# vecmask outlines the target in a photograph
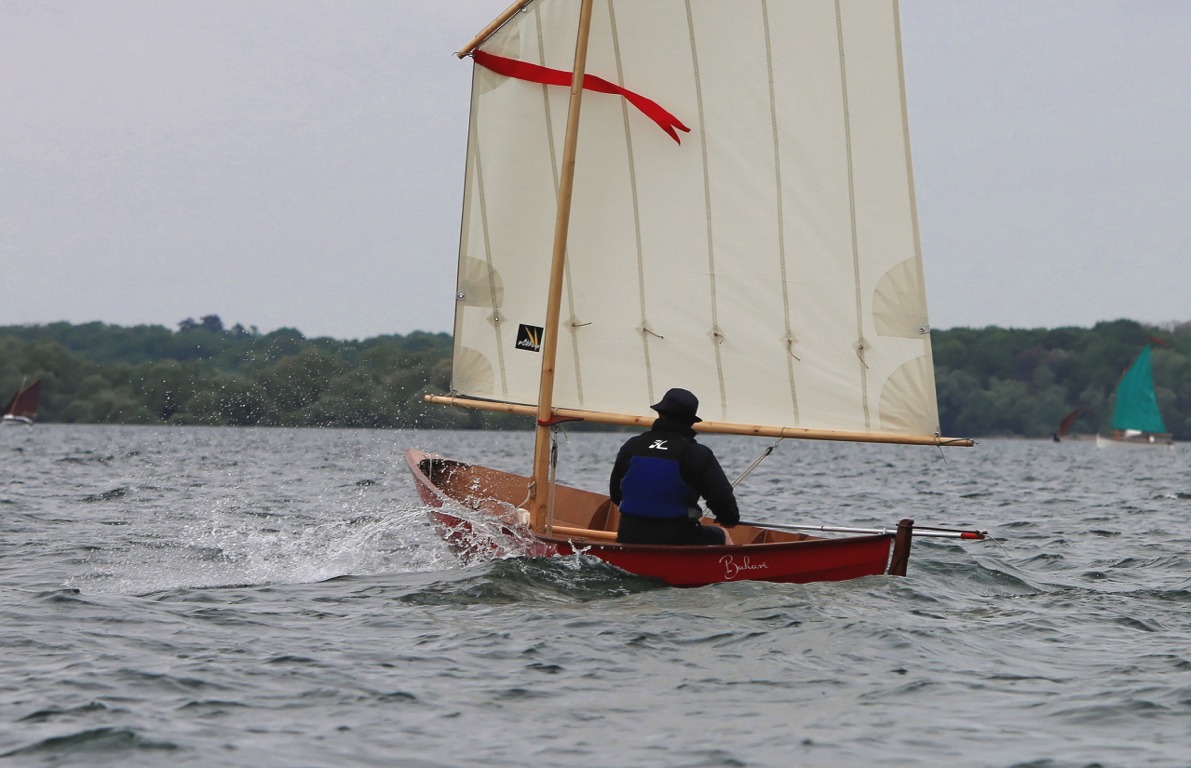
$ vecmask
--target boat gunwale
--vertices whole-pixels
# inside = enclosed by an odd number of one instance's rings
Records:
[[[762,525],[747,527],[780,535],[798,537],[782,541],[736,543],[719,545],[713,544],[667,545],[629,543],[547,533],[534,533],[527,528],[524,533],[541,542],[554,545],[574,546],[578,544],[585,549],[592,548],[632,551],[659,550],[668,553],[687,552],[712,553],[722,553],[746,551],[760,551],[769,552],[798,546],[803,549],[858,544],[895,539],[896,532],[873,534],[854,534],[845,536],[823,537],[804,534],[791,534],[766,528]],[[419,466],[422,459],[439,459],[467,468],[478,467],[485,470],[490,468],[414,449],[409,449],[404,452],[407,465],[413,474],[417,483],[442,502],[464,505],[462,501],[452,496],[437,485]],[[438,515],[450,515],[464,522],[471,522],[447,509],[439,508],[433,511]]]

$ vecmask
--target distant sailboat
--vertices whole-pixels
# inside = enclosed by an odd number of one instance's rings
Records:
[[[1058,431],[1052,437],[1055,442],[1061,442],[1069,433],[1076,420],[1084,413],[1084,409],[1080,408],[1076,408],[1069,413],[1062,419]]]
[[[39,379],[26,386],[23,378],[21,385],[5,407],[2,419],[3,424],[21,424],[32,425],[37,414],[39,403],[41,380]]]
[[[1151,359],[1151,343],[1146,345],[1117,384],[1116,401],[1111,424],[1113,432],[1108,436],[1097,435],[1097,447],[1135,446],[1140,447],[1171,447],[1173,438],[1167,430],[1159,409],[1153,383]]]

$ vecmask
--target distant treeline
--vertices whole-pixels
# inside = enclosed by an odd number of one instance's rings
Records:
[[[7,398],[25,378],[43,380],[38,422],[90,423],[453,428],[489,428],[524,424],[507,416],[423,404],[423,393],[447,391],[450,382],[451,340],[449,334],[421,333],[381,336],[361,341],[307,338],[296,329],[284,328],[265,334],[238,324],[226,329],[218,316],[210,315],[198,321],[184,319],[175,331],[159,325],[123,327],[99,323],[0,327],[0,398]]]
[[[526,418],[426,405],[421,396],[449,390],[451,336],[424,332],[380,336],[361,341],[306,337],[295,329],[284,328],[265,334],[238,324],[226,329],[217,315],[181,321],[175,331],[162,326],[121,327],[99,323],[0,327],[0,399],[9,397],[25,377],[43,379],[40,422],[435,428],[528,428]],[[1078,407],[1082,412],[1072,432],[1084,434],[1108,430],[1115,384],[1144,344],[1156,338],[1153,365],[1158,401],[1167,426],[1178,440],[1191,439],[1191,323],[1158,327],[1121,319],[1087,328],[1032,329],[960,328],[932,332],[941,423],[944,435],[1045,437],[1054,433],[1063,417]]]

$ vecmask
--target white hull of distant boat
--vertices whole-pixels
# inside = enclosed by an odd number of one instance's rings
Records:
[[[23,416],[18,416],[7,414],[2,417],[0,424],[5,426],[12,425],[33,425],[33,420]]]
[[[1168,449],[1173,448],[1173,441],[1169,435],[1131,435],[1119,437],[1108,437],[1101,435],[1096,435],[1096,443],[1098,448],[1119,449]]]

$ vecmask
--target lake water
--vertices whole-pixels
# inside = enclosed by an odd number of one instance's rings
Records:
[[[984,441],[971,450],[785,441],[742,483],[739,493],[747,519],[839,525],[887,525],[909,516],[920,524],[987,527],[997,542],[916,541],[908,575],[808,585],[733,583],[683,591],[635,578],[583,557],[460,564],[431,532],[400,455],[409,445],[520,472],[529,465],[530,433],[40,426],[0,429],[0,579],[0,763],[17,766],[794,766],[1191,766],[1191,475],[1187,450],[1117,453],[1083,442]],[[576,433],[561,440],[561,480],[600,491],[623,434]],[[770,441],[707,436],[731,477],[744,469]]]

